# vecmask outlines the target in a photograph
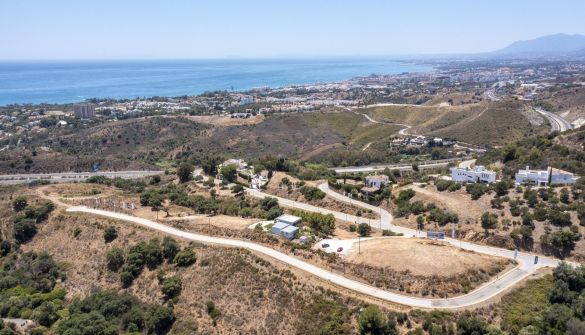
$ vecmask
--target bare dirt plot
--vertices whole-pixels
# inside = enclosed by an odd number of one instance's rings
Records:
[[[422,239],[404,238],[386,238],[361,241],[361,254],[358,253],[358,249],[355,245],[347,259],[353,262],[367,264],[372,266],[389,267],[397,271],[410,271],[413,275],[434,276],[448,276],[460,274],[472,269],[480,269],[492,267],[498,262],[499,258],[466,251],[439,242]]]
[[[232,216],[222,215],[211,216],[203,214],[196,215],[192,215],[180,217],[165,217],[160,220],[169,222],[178,221],[182,221],[188,225],[190,224],[195,225],[209,224],[215,226],[224,228],[241,230],[246,228],[253,223],[258,222],[260,219],[236,217]]]

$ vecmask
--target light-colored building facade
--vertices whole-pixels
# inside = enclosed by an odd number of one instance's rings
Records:
[[[294,239],[298,234],[300,228],[290,225],[281,230],[281,236],[282,236],[290,240]]]
[[[285,214],[276,218],[275,221],[277,223],[284,223],[290,225],[295,226],[299,225],[302,221],[302,218],[292,215]]]
[[[368,175],[370,176],[366,176],[365,182],[365,186],[371,188],[375,188],[379,189],[389,184],[390,183],[389,178],[388,176],[384,175]]]
[[[294,239],[298,235],[299,231],[299,227],[297,227],[302,221],[301,217],[297,217],[292,215],[284,214],[286,215],[282,215],[275,219],[275,222],[271,229],[271,232],[276,235],[282,236],[290,240]]]
[[[74,107],[74,114],[75,118],[82,119],[91,119],[95,117],[95,106],[92,104],[87,103],[89,104],[76,104]]]
[[[527,165],[526,169],[518,171],[515,176],[515,180],[516,184],[520,185],[525,184],[532,184],[538,186],[573,184],[580,178],[572,173],[558,169],[550,167],[546,170],[531,170]]]
[[[271,232],[276,235],[281,235],[281,233],[283,229],[289,226],[288,224],[280,222],[275,222],[271,229]]]
[[[465,183],[492,183],[496,182],[496,172],[488,170],[483,166],[479,165],[472,169],[455,167],[450,169],[451,171],[451,177],[453,181]]]

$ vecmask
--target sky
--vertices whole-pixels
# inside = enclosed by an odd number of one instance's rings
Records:
[[[467,53],[485,52],[501,48],[513,42],[556,33],[585,34],[585,0],[426,0],[311,0],[98,0],[94,1],[76,0],[0,0],[0,60],[121,59],[284,58],[293,57],[368,56]]]

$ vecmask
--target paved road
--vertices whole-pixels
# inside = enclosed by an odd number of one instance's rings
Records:
[[[309,273],[317,277],[342,287],[381,299],[413,307],[422,308],[454,309],[473,306],[489,299],[498,294],[503,290],[520,281],[530,274],[533,270],[546,264],[533,266],[526,262],[531,256],[520,254],[518,260],[521,266],[497,279],[488,283],[466,295],[444,299],[430,299],[403,295],[383,290],[339,275],[294,257],[264,246],[251,242],[233,239],[214,237],[187,232],[146,219],[119,213],[79,206],[67,208],[68,212],[79,212],[93,214],[122,220],[134,223],[169,234],[194,241],[225,246],[244,248],[264,254]],[[491,254],[495,253],[504,257],[509,256],[510,251],[489,247],[479,246],[464,242],[461,247],[468,248]]]
[[[535,258],[535,254],[520,252],[494,247],[476,244],[446,237],[444,241],[456,247],[475,252],[488,255],[516,260],[520,265],[504,275],[474,291],[467,295],[463,296],[440,300],[432,300],[432,307],[437,308],[455,308],[472,305],[486,300],[498,294],[502,291],[521,281],[538,269],[544,267],[555,267],[561,262],[556,259],[547,257],[539,256],[538,264],[534,264]],[[347,197],[330,189],[327,183],[322,183],[318,187],[329,196],[337,200],[345,202],[380,213],[381,219],[377,222],[371,222],[372,226],[378,226],[383,229],[387,229],[401,233],[408,237],[426,237],[425,232],[418,231],[414,229],[398,226],[392,224],[393,216],[387,211],[381,208],[358,201]],[[315,206],[297,202],[287,199],[277,197],[282,206],[298,208],[308,211],[315,211]],[[338,218],[343,220],[344,213],[327,210]],[[271,195],[254,190],[253,196],[262,197]],[[361,222],[368,222],[362,218]]]
[[[557,131],[561,132],[572,129],[572,128],[571,124],[560,116],[556,114],[546,111],[545,110],[541,108],[535,107],[534,110],[542,115],[550,122],[552,129],[552,131]]]
[[[412,170],[412,164],[382,164],[380,165],[357,166],[351,167],[340,167],[332,168],[335,172],[340,173],[351,173],[364,172],[381,171],[387,168],[392,170],[393,169],[399,170],[406,171]],[[451,163],[455,161],[460,161],[462,158],[452,158],[454,159],[449,159],[417,163],[420,170],[421,169],[427,169],[446,166]]]
[[[365,113],[355,112],[353,113],[361,115],[363,116],[369,121],[373,123],[391,125],[396,125],[404,127],[399,132],[399,134],[404,135],[409,135],[405,132],[413,126],[399,123],[395,123],[380,121],[374,119],[367,114]]]
[[[78,181],[84,181],[93,176],[103,176],[113,178],[133,179],[156,175],[164,174],[164,171],[105,171],[101,172],[87,172],[77,173],[73,172],[65,173],[35,174],[24,174],[4,175],[0,175],[0,184],[8,185],[9,184],[24,184],[36,181],[44,180],[56,183],[64,183]]]

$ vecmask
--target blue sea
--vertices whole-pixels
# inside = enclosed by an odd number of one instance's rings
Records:
[[[244,90],[260,87],[280,87],[295,84],[321,83],[342,80],[373,74],[397,74],[405,72],[417,72],[430,71],[432,67],[386,59],[360,59],[338,58],[339,59],[255,60],[168,60],[146,61],[63,61],[41,62],[0,62],[0,106],[9,104],[44,103],[70,103],[82,101],[91,98],[132,98],[141,97],[193,95],[216,90]]]

